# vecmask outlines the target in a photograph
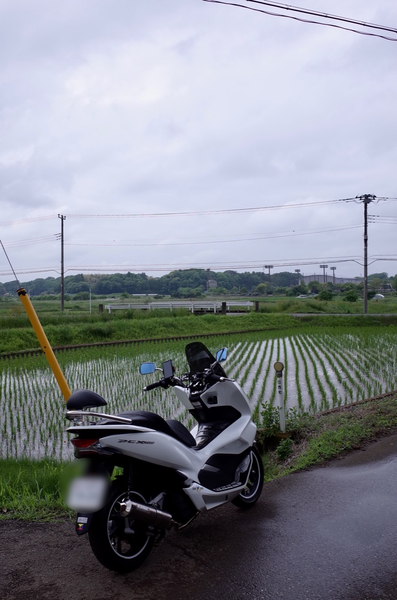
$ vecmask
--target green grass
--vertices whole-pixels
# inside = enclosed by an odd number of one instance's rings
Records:
[[[281,331],[309,325],[317,328],[332,327],[366,327],[376,325],[397,326],[397,314],[388,316],[341,315],[336,318],[332,315],[314,315],[308,314],[298,317],[288,314],[252,312],[245,315],[227,316],[210,314],[198,316],[179,312],[173,313],[141,313],[131,311],[123,316],[119,314],[81,317],[67,315],[54,318],[42,318],[42,324],[51,346],[60,346],[112,341],[161,338],[188,335],[196,336],[208,333],[223,333],[235,331]],[[2,334],[0,340],[0,354],[27,349],[38,349],[39,344],[35,334],[25,314],[7,319],[0,319],[0,327]]]
[[[280,297],[254,298],[250,298],[253,300],[259,300],[259,307],[260,311],[267,313],[279,312],[283,313],[324,314],[363,314],[363,299],[360,299],[355,302],[350,302],[343,300],[342,296],[336,296],[330,301],[321,301],[315,298],[302,298],[279,296]],[[368,314],[395,314],[397,311],[397,295],[387,295],[383,300],[369,300],[367,304],[367,310]]]
[[[259,311],[231,317],[211,314],[196,316],[184,309],[172,311],[164,310],[149,311],[127,310],[99,313],[99,303],[105,304],[105,300],[96,298],[93,302],[91,315],[89,301],[65,302],[65,312],[60,311],[59,300],[44,300],[33,297],[32,302],[51,345],[56,346],[83,344],[110,341],[128,340],[235,331],[261,329],[265,330],[293,328],[302,325],[313,325],[319,327],[339,325],[343,326],[347,323],[352,326],[374,324],[397,325],[397,296],[391,295],[380,301],[368,301],[368,315],[364,317],[362,299],[354,303],[344,301],[339,297],[326,303],[312,298],[291,298],[283,297],[249,298],[259,302]],[[0,353],[39,348],[38,341],[18,298],[10,298],[0,302],[0,327],[2,334],[0,341]],[[390,316],[369,316],[374,313],[384,313]],[[304,315],[298,318],[292,314],[297,313]],[[335,314],[342,315],[335,319]],[[136,300],[142,302],[141,298]]]
[[[106,341],[164,338],[182,335],[198,335],[209,333],[249,330],[272,330],[299,327],[299,320],[289,315],[266,315],[259,313],[253,313],[231,317],[211,314],[201,316],[172,314],[167,311],[166,315],[147,317],[137,316],[135,312],[130,319],[112,315],[112,318],[75,320],[70,319],[55,323],[48,323],[44,320],[42,324],[51,346],[56,346],[92,343]],[[0,341],[0,353],[39,348],[39,344],[35,334],[29,323],[25,321],[25,325],[15,327],[13,323],[1,322],[2,335]]]
[[[372,400],[341,408],[326,414],[306,415],[294,418],[287,430],[291,436],[288,444],[289,448],[288,453],[282,445],[280,452],[279,446],[271,446],[264,458],[266,481],[328,461],[349,451],[361,448],[366,443],[393,432],[397,429],[397,393],[380,399]],[[266,444],[269,440],[265,438],[262,442]],[[282,444],[287,440],[282,440]]]
[[[60,494],[60,480],[64,465],[47,460],[37,461],[30,461],[26,459],[16,460],[11,459],[7,460],[0,459],[0,519],[14,518],[32,521],[36,520],[45,521],[52,521],[72,514],[65,506]]]

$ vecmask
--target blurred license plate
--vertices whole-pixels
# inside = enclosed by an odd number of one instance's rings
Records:
[[[80,512],[96,512],[102,508],[106,501],[108,489],[108,480],[102,476],[86,476],[75,478],[71,480],[66,499],[66,504],[73,510]]]

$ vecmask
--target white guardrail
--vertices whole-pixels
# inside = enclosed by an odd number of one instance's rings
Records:
[[[239,310],[243,309],[247,311],[253,306],[253,302],[248,301],[242,302],[232,301],[223,303],[219,302],[191,301],[173,301],[171,302],[154,302],[142,304],[134,303],[106,304],[104,308],[110,313],[113,310],[145,310],[166,309],[171,311],[178,308],[185,308],[189,310],[193,313],[198,312],[213,312],[215,313],[222,312],[222,304],[226,304],[226,312],[233,312],[233,310]]]

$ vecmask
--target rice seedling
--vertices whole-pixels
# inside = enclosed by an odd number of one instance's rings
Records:
[[[275,401],[275,377],[273,366],[276,359],[284,363],[284,383],[286,406],[303,411],[315,412],[397,388],[396,351],[397,334],[391,331],[381,331],[377,328],[356,328],[351,331],[326,328],[321,332],[311,329],[284,331],[280,336],[273,332],[253,333],[225,338],[212,338],[210,343],[206,342],[213,352],[225,345],[229,348],[229,357],[225,365],[226,373],[239,381],[248,396],[257,422],[263,404],[273,405]],[[64,418],[65,404],[52,374],[43,356],[31,356],[0,362],[0,450],[3,457],[66,460],[72,455]],[[178,374],[187,371],[184,347],[186,342],[182,340],[128,346],[84,348],[59,355],[59,361],[71,389],[91,389],[105,398],[108,403],[105,411],[116,413],[134,409],[155,411],[167,418],[178,418],[190,429],[194,424],[193,418],[179,402],[171,389],[144,393],[143,387],[157,378],[156,374],[142,379],[138,371],[140,362],[154,361],[159,367],[164,360],[171,358]]]

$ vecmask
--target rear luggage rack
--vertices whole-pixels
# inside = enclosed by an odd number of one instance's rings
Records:
[[[71,410],[66,412],[66,417],[68,420],[75,421],[80,417],[82,421],[86,420],[86,417],[95,417],[103,419],[110,420],[117,422],[117,423],[130,424],[132,423],[132,420],[128,418],[100,413],[90,411],[80,410],[82,411],[76,410]]]

